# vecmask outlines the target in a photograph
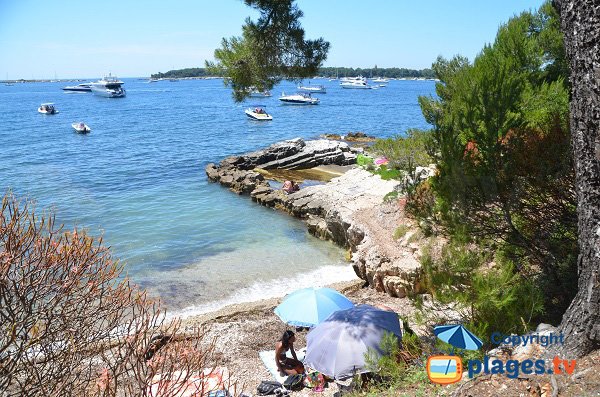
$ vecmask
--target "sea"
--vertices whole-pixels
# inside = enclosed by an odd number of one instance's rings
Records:
[[[435,83],[431,81],[398,80],[376,90],[345,90],[337,82],[317,78],[309,83],[326,85],[327,94],[313,94],[322,100],[317,106],[285,105],[277,99],[282,92],[295,93],[294,82],[283,82],[272,91],[273,97],[251,98],[244,103],[234,103],[230,90],[220,79],[147,82],[143,79],[123,78],[126,98],[105,98],[86,93],[66,93],[60,88],[77,83],[53,82],[21,83],[0,86],[0,192],[12,191],[18,198],[31,200],[38,213],[52,213],[67,231],[76,227],[103,239],[104,244],[111,247],[112,257],[122,263],[129,278],[160,299],[170,312],[183,316],[208,312],[233,303],[240,303],[284,295],[298,288],[354,279],[355,275],[341,248],[311,236],[302,222],[280,212],[255,204],[246,196],[238,196],[217,184],[208,182],[204,170],[206,165],[229,156],[259,149],[279,141],[293,138],[316,139],[322,135],[361,132],[378,137],[402,135],[410,128],[429,128],[418,106],[418,95],[435,95]],[[262,104],[273,117],[273,122],[252,121],[244,113],[245,108]],[[59,111],[56,115],[40,115],[36,109],[44,102],[52,102]],[[70,124],[84,121],[93,130],[87,135],[76,134]]]

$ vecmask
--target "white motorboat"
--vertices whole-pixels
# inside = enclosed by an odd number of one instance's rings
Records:
[[[372,80],[375,83],[389,83],[389,79],[387,79],[382,77],[378,77]]]
[[[91,132],[91,128],[84,123],[82,122],[78,122],[76,123],[72,123],[72,127],[77,133],[84,134]]]
[[[92,91],[91,86],[92,83],[82,83],[75,86],[67,86],[61,89],[64,91],[71,92],[90,92]]]
[[[250,118],[254,120],[265,121],[269,121],[273,119],[272,116],[267,113],[264,108],[266,106],[260,105],[254,105],[254,107],[245,110],[245,114]]]
[[[350,83],[355,82],[362,82],[366,83],[367,81],[367,79],[361,75],[360,75],[356,77],[344,77],[340,79],[340,81],[341,83],[350,82]]]
[[[51,115],[59,113],[59,112],[55,107],[53,103],[42,103],[38,109],[38,112],[42,114]]]
[[[263,91],[260,91],[256,89],[252,89],[249,94],[249,97],[270,97],[272,96],[271,92],[267,90]]]
[[[286,95],[282,91],[282,96],[278,99],[283,102],[288,104],[311,105],[316,105],[321,101],[317,98],[313,98],[310,93],[299,93],[290,95]]]
[[[311,84],[304,86],[299,86],[297,87],[298,91],[302,92],[317,93],[326,93],[326,88],[322,85],[309,85]]]
[[[353,81],[347,81],[340,84],[342,88],[349,89],[371,89],[372,87],[367,84],[366,81],[360,81],[357,80]]]
[[[112,98],[118,98],[126,96],[126,92],[121,86],[125,83],[119,80],[115,77],[110,74],[104,77],[100,80],[91,84],[91,89],[93,94],[105,97]]]

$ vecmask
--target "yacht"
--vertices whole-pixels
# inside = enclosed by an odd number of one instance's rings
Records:
[[[357,82],[362,82],[366,83],[367,81],[367,79],[361,75],[360,75],[356,77],[344,77],[340,79],[340,82],[343,83],[348,82],[352,83]]]
[[[311,105],[316,105],[321,101],[317,98],[313,98],[310,93],[299,93],[290,95],[286,95],[282,91],[282,96],[278,99],[283,102],[288,104]]]
[[[245,114],[250,118],[254,120],[265,121],[269,121],[273,119],[272,116],[267,113],[266,112],[263,105],[254,105],[254,107],[253,108],[249,108],[245,110]]]
[[[91,92],[91,84],[93,83],[83,83],[75,86],[67,86],[61,89],[64,91],[69,92]]]
[[[311,84],[304,86],[299,86],[297,87],[298,91],[302,92],[315,93],[326,93],[326,88],[322,85],[309,85]]]
[[[342,88],[349,89],[371,89],[372,87],[367,84],[366,81],[356,80],[352,81],[349,81],[343,82],[340,84]]]
[[[59,112],[55,107],[53,103],[42,103],[38,109],[38,113],[49,115],[53,115],[59,113]]]
[[[121,87],[124,82],[117,79],[118,78],[110,75],[104,77],[100,80],[91,84],[91,89],[93,94],[110,98],[114,98],[125,97],[126,91]]]

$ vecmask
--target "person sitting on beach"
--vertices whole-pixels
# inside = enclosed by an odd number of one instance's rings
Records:
[[[293,345],[296,339],[294,333],[290,330],[286,330],[281,339],[276,343],[275,356],[275,360],[279,371],[288,375],[301,374],[305,372],[303,364],[297,358]],[[286,353],[289,349],[293,358],[286,357]]]
[[[297,184],[292,180],[288,180],[286,181],[285,181],[282,187],[282,189],[285,193],[290,194],[300,190],[300,188],[298,184]]]

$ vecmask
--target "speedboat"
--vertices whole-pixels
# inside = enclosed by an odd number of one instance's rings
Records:
[[[72,128],[75,129],[76,132],[82,134],[86,134],[90,132],[91,132],[91,128],[84,123],[82,122],[72,123]]]
[[[311,84],[304,86],[299,86],[297,87],[298,91],[302,92],[317,93],[326,93],[326,88],[322,85],[309,85]]]
[[[265,121],[269,121],[273,119],[272,116],[267,113],[266,112],[264,108],[266,106],[259,105],[255,105],[253,106],[255,107],[246,109],[245,112],[248,117],[254,120]]]
[[[53,103],[42,103],[38,109],[38,112],[42,114],[51,115],[59,113],[59,112],[55,107]]]
[[[91,86],[92,83],[84,83],[74,86],[67,86],[61,89],[64,91],[73,92],[90,92],[92,91]]]
[[[291,104],[310,105],[316,105],[321,101],[317,98],[313,98],[310,93],[299,93],[290,95],[286,95],[282,91],[282,94],[279,100],[285,103]]]
[[[372,87],[367,84],[366,81],[360,81],[356,80],[354,81],[349,81],[343,82],[340,84],[342,88],[349,89],[371,89]]]
[[[100,80],[91,84],[91,89],[93,94],[110,98],[116,98],[125,97],[126,91],[121,87],[124,82],[119,80],[115,77],[110,74],[104,77]]]

